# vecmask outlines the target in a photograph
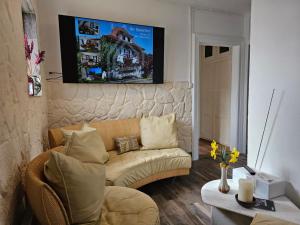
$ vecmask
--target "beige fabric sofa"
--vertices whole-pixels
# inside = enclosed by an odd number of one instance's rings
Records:
[[[109,160],[106,164],[106,181],[107,185],[116,186],[122,186],[126,187],[137,188],[157,180],[175,176],[188,175],[191,167],[191,155],[179,148],[149,150],[133,151],[118,155],[115,149],[114,137],[130,136],[133,135],[138,137],[140,143],[140,119],[134,118],[135,119],[113,120],[107,120],[90,123],[90,126],[96,128],[98,133],[102,138],[106,148],[109,153]],[[61,128],[49,129],[49,141],[52,148],[64,145],[63,144],[64,138]],[[81,128],[82,124],[77,124],[69,126],[63,127],[65,129],[77,130]]]
[[[257,214],[254,218],[251,224],[252,225],[297,225],[297,224],[286,221],[273,217],[263,214]]]
[[[160,225],[159,216],[159,211],[154,201],[147,195],[137,190],[124,187],[108,186],[105,189],[103,206],[102,206],[100,223],[92,225]],[[30,162],[27,168],[25,176],[25,191],[29,202],[37,219],[41,225],[70,225],[66,211],[61,201],[58,196],[50,186],[45,182],[44,169],[44,164],[49,158],[49,150],[48,152],[42,153]],[[56,148],[52,151],[62,151],[62,148]]]

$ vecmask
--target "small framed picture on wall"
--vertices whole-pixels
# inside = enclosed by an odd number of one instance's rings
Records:
[[[39,51],[38,41],[37,28],[36,16],[33,5],[31,0],[22,0],[22,16],[23,20],[24,40],[24,48],[25,54],[27,75],[28,87],[28,92],[29,96],[42,96],[42,82],[40,70],[40,65],[44,59],[45,55],[45,51]]]

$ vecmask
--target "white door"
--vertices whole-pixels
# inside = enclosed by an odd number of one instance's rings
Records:
[[[200,88],[200,137],[209,140],[215,140],[220,143],[230,146],[230,121],[231,99],[231,89],[232,67],[232,59],[231,50],[227,48],[213,47],[206,47],[202,46],[200,50],[204,53],[201,56]],[[205,53],[206,50],[209,53]]]

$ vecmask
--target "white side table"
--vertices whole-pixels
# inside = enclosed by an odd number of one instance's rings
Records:
[[[216,180],[209,182],[203,186],[201,190],[201,194],[203,202],[207,204],[212,206],[212,225],[249,225],[254,217],[257,213],[265,214],[298,224],[300,224],[300,211],[287,197],[283,196],[273,199],[275,206],[276,211],[275,212],[253,208],[251,209],[247,209],[239,205],[235,200],[235,196],[238,192],[238,185],[230,179],[228,179],[228,183],[230,186],[230,193],[224,194],[218,191],[218,187],[220,180]]]

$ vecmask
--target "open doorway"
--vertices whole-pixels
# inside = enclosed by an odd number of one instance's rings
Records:
[[[221,46],[201,45],[200,48],[200,77],[199,81],[200,93],[200,127],[199,150],[200,156],[208,155],[210,152],[210,142],[214,140],[223,145],[227,146],[231,146],[231,116],[232,70],[232,48],[230,47]]]
[[[193,104],[192,115],[193,143],[192,154],[193,160],[198,160],[201,153],[201,148],[199,153],[199,140],[204,139],[209,140],[204,143],[202,141],[202,146],[206,146],[210,151],[210,140],[213,139],[232,148],[235,147],[242,153],[246,154],[247,150],[246,138],[247,130],[248,75],[248,46],[242,40],[226,37],[198,34],[192,34],[192,74],[191,78],[193,85]],[[202,70],[201,59],[210,66],[214,68],[215,79],[211,78],[207,80],[207,84],[203,84],[200,79]],[[205,88],[213,92],[218,92],[213,95],[217,103],[213,106],[212,100],[206,99],[201,107],[203,98],[205,98]],[[201,126],[202,124],[207,110],[216,113],[207,123]],[[219,77],[218,75],[220,70],[231,70],[231,77]],[[213,67],[212,65],[214,61],[217,61],[218,66]],[[225,65],[225,61],[231,62],[231,65]],[[219,127],[215,128],[215,123],[219,123]],[[230,94],[226,90],[230,87]],[[202,110],[204,110],[204,114],[201,115]],[[230,123],[230,126],[223,125]],[[207,49],[205,54],[205,45]],[[225,85],[223,88],[219,85]],[[228,113],[229,107],[231,111]],[[226,105],[226,102],[231,103]],[[222,94],[224,92],[227,94]]]

